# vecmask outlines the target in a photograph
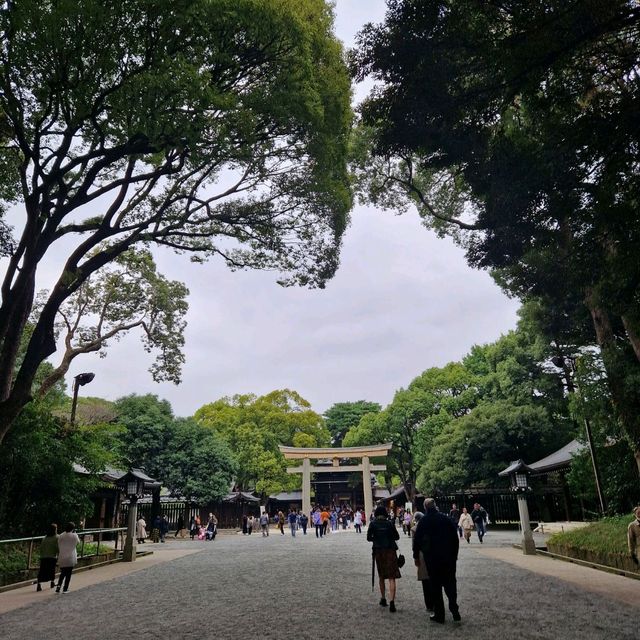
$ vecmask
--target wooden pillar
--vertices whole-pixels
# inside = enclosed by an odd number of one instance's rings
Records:
[[[368,456],[362,456],[363,478],[363,482],[364,504],[365,514],[368,522],[370,515],[373,510],[373,494],[371,484],[371,478],[370,461]]]
[[[303,458],[303,470],[302,493],[302,511],[310,518],[311,506],[311,483],[310,458]]]

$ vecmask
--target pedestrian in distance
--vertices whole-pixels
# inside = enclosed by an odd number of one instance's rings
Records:
[[[464,538],[469,544],[470,542],[471,535],[474,524],[470,514],[468,512],[467,508],[463,506],[462,512],[459,519],[458,526],[459,529],[462,529]]]
[[[160,542],[165,544],[165,538],[169,531],[170,526],[168,518],[166,514],[161,517],[160,522],[159,528]]]
[[[330,518],[330,515],[326,507],[321,511],[322,532],[325,536],[327,535]]]
[[[314,525],[315,529],[316,538],[323,538],[323,530],[321,517],[321,513],[319,508],[315,508],[312,514],[312,521]]]
[[[160,540],[160,533],[161,523],[162,519],[160,515],[158,515],[154,518],[153,523],[151,535],[151,538],[154,543],[158,543]]]
[[[260,517],[260,524],[263,537],[269,537],[269,515],[265,510]]]
[[[359,509],[355,512],[354,517],[354,524],[355,530],[358,534],[362,532],[362,523],[363,517],[362,513]]]
[[[423,552],[419,550],[419,562],[415,563],[417,568],[417,578],[421,583],[423,593],[423,597],[427,611],[431,613],[433,612],[433,599],[432,592]],[[424,514],[417,510],[413,518],[413,523],[411,527],[411,537],[414,538],[417,527]]]
[[[198,533],[198,524],[195,516],[192,516],[190,520],[189,528],[189,532],[191,540],[194,540]]]
[[[295,537],[296,533],[297,521],[297,515],[294,509],[290,509],[288,516],[288,522],[292,537]]]
[[[282,535],[284,535],[284,530],[285,518],[284,514],[281,510],[279,511],[278,512],[278,527]]]
[[[55,585],[55,574],[57,558],[59,550],[58,543],[57,524],[51,524],[48,528],[46,536],[42,540],[40,546],[40,563],[37,578],[37,591],[42,591],[41,583],[45,582],[49,582],[52,589]]]
[[[307,535],[307,531],[308,521],[309,519],[306,513],[301,513],[299,518],[301,529],[302,527],[303,535]]]
[[[179,534],[183,539],[185,535],[184,532],[185,522],[184,517],[181,513],[178,517],[176,528],[176,532],[174,536],[175,539]]]
[[[145,543],[147,537],[146,526],[146,522],[143,516],[140,516],[136,524],[136,533],[137,543],[141,544]]]
[[[247,521],[247,531],[248,535],[251,535],[253,531],[254,523],[254,517],[251,515],[249,515]]]
[[[248,517],[245,513],[242,517],[242,533],[243,535],[247,535],[248,531]]]
[[[486,531],[486,524],[488,519],[488,515],[484,508],[478,503],[474,503],[474,508],[471,513],[471,517],[473,521],[480,543],[483,543],[483,539],[485,535]]]
[[[638,553],[640,549],[640,506],[637,506],[634,510],[635,519],[628,526],[628,545],[630,556],[635,565],[639,565]]]
[[[58,536],[58,561],[60,568],[60,573],[55,592],[59,594],[62,586],[62,593],[67,593],[69,586],[72,572],[78,561],[76,548],[80,541],[79,537],[75,531],[75,523],[69,522],[66,526],[64,532]]]
[[[455,622],[461,621],[457,600],[456,569],[457,558],[459,549],[459,538],[457,534],[457,528],[448,516],[438,512],[434,499],[428,498],[424,502],[425,514],[420,520],[416,528],[412,546],[414,562],[419,567],[421,551],[424,557],[429,580],[433,613],[430,617],[431,622],[443,624],[445,620],[443,589],[448,599],[449,609]]]
[[[217,534],[217,529],[218,521],[216,517],[213,513],[210,513],[208,519],[207,525],[205,533],[205,539],[208,541],[214,541]]]
[[[460,516],[460,512],[455,503],[453,503],[450,511],[449,516],[457,527],[459,538],[463,538],[463,532],[462,528],[459,524]]]
[[[411,536],[411,531],[412,515],[410,511],[406,509],[403,516],[403,532],[405,532],[407,536]]]
[[[390,612],[395,613],[396,580],[401,578],[396,551],[398,547],[399,534],[395,526],[388,518],[386,510],[382,505],[375,509],[375,519],[370,525],[367,532],[367,540],[372,542],[372,552],[379,579],[380,598],[379,605],[387,607],[385,581],[388,580],[390,600],[389,604]]]

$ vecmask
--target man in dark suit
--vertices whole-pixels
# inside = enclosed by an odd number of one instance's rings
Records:
[[[434,612],[430,617],[431,621],[442,624],[445,620],[443,589],[448,598],[449,608],[455,622],[461,621],[457,602],[456,567],[459,545],[459,540],[456,526],[449,517],[437,511],[434,499],[427,498],[424,503],[425,515],[418,523],[413,541],[413,555],[415,563],[419,566],[419,551],[423,552],[431,587]]]

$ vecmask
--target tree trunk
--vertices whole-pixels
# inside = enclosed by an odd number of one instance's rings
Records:
[[[590,291],[585,298],[585,302],[591,314],[596,334],[597,341],[600,348],[615,411],[635,455],[638,466],[638,472],[640,477],[640,461],[638,455],[640,451],[640,395],[636,389],[630,389],[626,379],[629,366],[638,368],[638,362],[617,343],[608,312],[598,304]]]
[[[638,361],[640,361],[640,328],[639,323],[635,321],[630,315],[624,313],[621,318],[628,337]]]

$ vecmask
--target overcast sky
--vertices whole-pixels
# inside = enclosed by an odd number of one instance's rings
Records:
[[[151,360],[135,337],[111,345],[106,360],[90,355],[77,358],[67,379],[70,388],[72,376],[82,371],[96,372],[95,380],[81,393],[115,399],[128,393],[154,393],[170,401],[177,415],[190,415],[202,405],[226,395],[251,392],[261,394],[280,388],[292,388],[309,400],[316,411],[322,412],[336,402],[365,399],[385,404],[391,400],[396,389],[406,385],[424,369],[458,359],[474,344],[492,341],[515,326],[518,303],[505,297],[487,274],[467,268],[462,251],[423,228],[415,212],[401,216],[356,206],[344,240],[340,270],[325,290],[283,289],[276,284],[273,274],[256,272],[231,273],[219,262],[193,266],[186,258],[163,253],[157,255],[160,271],[172,279],[184,280],[190,290],[185,364],[181,386],[154,383],[147,371]],[[385,13],[383,0],[336,0],[336,32],[349,47],[358,29],[368,21],[379,21]]]

